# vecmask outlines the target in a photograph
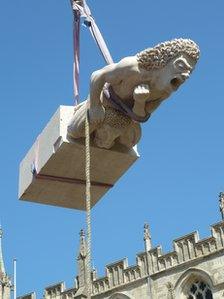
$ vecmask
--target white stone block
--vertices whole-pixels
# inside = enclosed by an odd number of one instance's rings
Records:
[[[20,164],[19,183],[19,198],[23,200],[81,210],[85,210],[85,146],[83,141],[68,140],[67,135],[67,124],[73,114],[74,106],[60,106]],[[109,150],[95,147],[91,144],[91,180],[92,184],[91,189],[91,203],[93,207],[104,194],[105,194],[139,157],[136,148],[129,150],[121,146],[116,146]],[[32,166],[35,161],[37,172],[35,176],[32,171]]]

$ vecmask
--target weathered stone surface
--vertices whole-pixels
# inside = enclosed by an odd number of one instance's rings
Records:
[[[115,144],[121,144],[130,149],[137,144],[141,136],[141,128],[140,123],[148,120],[150,116],[160,105],[165,100],[183,84],[190,76],[199,57],[199,48],[194,42],[188,39],[175,39],[159,44],[153,48],[149,48],[141,52],[134,56],[125,57],[121,61],[114,63],[94,72],[91,77],[90,88],[90,93],[88,99],[77,106],[68,128],[69,135],[75,139],[83,138],[85,134],[84,127],[87,109],[88,110],[90,122],[90,131],[93,135],[94,144],[101,148],[110,148]]]
[[[5,270],[2,248],[2,241],[3,231],[0,224],[0,299],[10,299],[10,293],[12,289],[12,282],[10,276],[8,276]]]
[[[174,240],[173,244],[174,250],[163,255],[161,247],[152,248],[150,243],[150,250],[137,254],[135,265],[129,267],[127,259],[123,259],[110,264],[106,265],[104,277],[98,277],[95,269],[92,278],[92,298],[99,299],[178,299],[197,298],[208,299],[206,298],[219,299],[224,298],[224,220],[212,226],[212,234],[207,238],[200,240],[198,233],[194,232]],[[86,271],[85,258],[85,238],[82,231],[80,237],[80,247],[78,255],[78,271],[75,286],[71,289],[65,289],[61,287],[62,283],[56,284],[45,289],[44,299],[55,299],[85,298],[85,286],[86,282],[85,277]],[[200,295],[196,296],[192,287],[193,283],[199,286],[201,282],[204,286],[197,290],[203,293],[203,297]],[[144,241],[146,249],[147,241],[151,237],[147,226],[147,231],[144,231]],[[210,290],[212,296],[205,297],[206,290]],[[188,297],[193,292],[194,297]]]
[[[35,292],[31,292],[33,293],[26,294],[22,296],[16,298],[19,299],[36,299],[36,293]]]
[[[74,107],[70,106],[60,106],[48,124],[39,136],[30,150],[20,164],[19,193],[19,198],[23,200],[52,205],[83,210],[85,210],[85,146],[82,141],[69,140],[67,136],[67,124],[73,114]],[[121,145],[116,145],[109,150],[96,147],[91,144],[91,176],[92,186],[91,188],[92,202],[93,207],[97,202],[116,182],[136,160],[138,157],[137,149],[133,148],[129,150]],[[37,175],[34,175],[31,170],[33,162],[36,166]]]

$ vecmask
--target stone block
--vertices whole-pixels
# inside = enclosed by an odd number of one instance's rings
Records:
[[[51,205],[82,210],[85,210],[85,145],[83,140],[79,141],[71,140],[67,137],[67,125],[73,114],[74,106],[60,106],[47,125],[37,139],[20,164],[19,183],[19,198],[22,200]],[[139,156],[136,147],[129,150],[120,145],[115,146],[109,150],[95,147],[91,142],[90,152],[91,150],[91,203],[93,207],[99,200],[116,182],[128,169],[136,160]],[[34,163],[36,167],[36,174],[31,170]]]

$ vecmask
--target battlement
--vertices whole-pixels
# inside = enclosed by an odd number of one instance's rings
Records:
[[[60,297],[61,293],[64,292],[65,288],[65,283],[63,282],[59,282],[59,283],[46,287],[44,293],[44,298],[46,299],[54,297],[55,298]]]
[[[176,268],[181,265],[189,263],[220,252],[224,250],[224,221],[211,225],[211,236],[200,240],[198,232],[194,232],[173,240],[173,250],[167,253],[163,253],[161,245],[151,249],[150,247],[148,251],[141,252],[136,255],[136,264],[131,266],[128,265],[128,261],[126,258],[107,265],[105,266],[105,277],[97,277],[95,269],[92,273],[92,295],[95,296],[120,287],[144,280],[149,276],[152,277],[159,274]],[[78,273],[77,280],[77,286],[67,290],[64,283],[62,282],[46,287],[44,293],[44,299],[61,299],[80,298],[80,287],[79,283],[81,278],[82,273]],[[33,293],[18,298],[20,299],[35,299],[35,294]]]
[[[36,299],[36,295],[35,292],[30,292],[32,293],[29,293],[19,297],[16,298],[18,299]]]
[[[93,282],[93,295],[99,294],[120,286],[131,283],[138,280],[146,278],[149,274],[151,276],[189,262],[215,253],[224,249],[224,221],[211,226],[211,236],[200,240],[198,232],[193,232],[177,239],[173,240],[173,251],[166,253],[162,253],[162,248],[159,246],[151,249],[147,252],[142,252],[136,255],[136,265],[128,266],[128,260],[124,259],[112,264],[106,265],[105,271],[107,276],[98,279],[96,278]]]

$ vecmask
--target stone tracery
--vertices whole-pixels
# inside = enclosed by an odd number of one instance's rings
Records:
[[[209,286],[204,281],[200,280],[196,280],[196,281],[192,283],[189,290],[187,299],[213,299],[212,291],[211,290]]]

